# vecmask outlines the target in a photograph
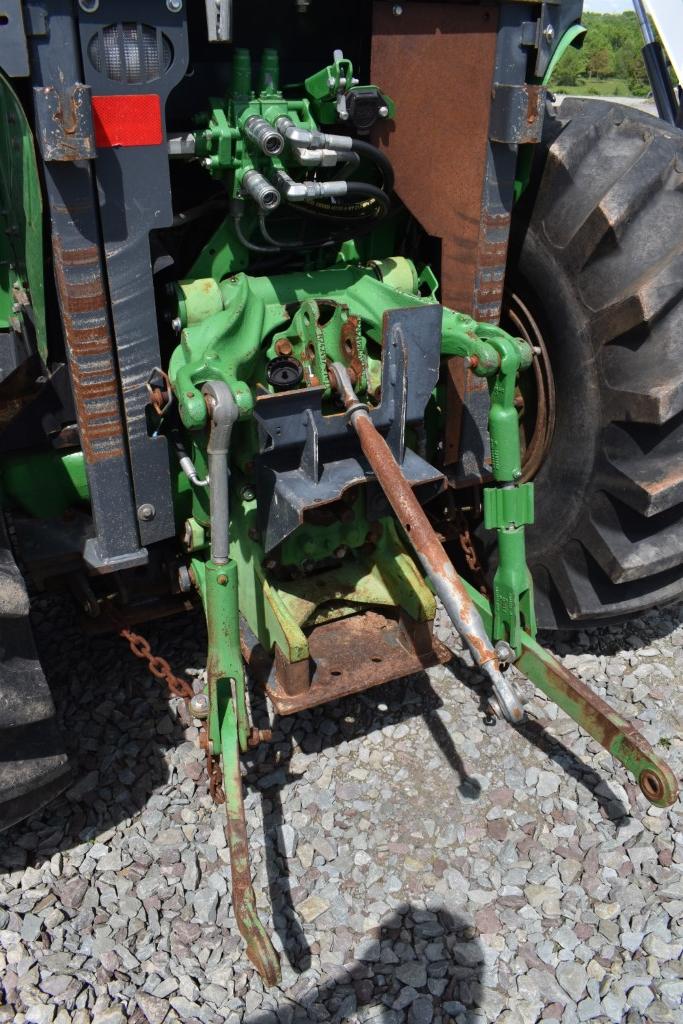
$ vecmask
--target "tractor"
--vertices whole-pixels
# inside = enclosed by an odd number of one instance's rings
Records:
[[[432,632],[439,600],[480,672],[487,714],[517,725],[526,715],[516,680],[521,672],[631,771],[648,801],[668,807],[678,794],[673,773],[637,730],[539,644],[536,632],[612,622],[683,595],[683,373],[678,348],[682,326],[683,133],[662,120],[596,99],[554,102],[546,84],[561,53],[581,40],[581,1],[480,3],[293,0],[16,0],[2,4],[0,27],[2,170],[0,177],[0,492],[2,503],[0,722],[0,825],[7,828],[53,799],[69,782],[69,763],[31,633],[29,589],[68,591],[89,623],[120,633],[200,721],[211,790],[225,804],[234,911],[249,956],[269,985],[278,981],[279,961],[257,911],[246,837],[240,755],[269,738],[250,721],[249,686],[265,692],[276,715],[289,715],[449,661],[451,653]],[[149,620],[185,611],[201,605],[207,625],[206,687],[195,693],[136,630]]]

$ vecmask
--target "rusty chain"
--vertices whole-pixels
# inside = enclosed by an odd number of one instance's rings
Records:
[[[477,586],[480,592],[485,596],[490,596],[489,589],[486,580],[483,568],[477,554],[466,517],[463,512],[458,512],[456,520],[456,526],[458,530],[458,539],[468,567],[472,573]]]
[[[118,634],[128,642],[131,652],[142,660],[146,660],[149,671],[155,678],[165,681],[171,696],[182,697],[187,703],[194,694],[191,684],[174,674],[169,663],[165,658],[153,654],[149,642],[142,636],[125,627],[121,627]],[[204,723],[201,727],[199,744],[206,752],[206,763],[210,794],[216,805],[225,803],[222,772],[219,758],[213,754],[206,726]]]
[[[168,661],[162,657],[152,653],[149,642],[142,636],[125,627],[120,630],[119,635],[128,642],[131,652],[137,657],[148,662],[147,668],[155,678],[165,681],[171,696],[181,697],[187,701],[194,695],[194,691],[188,682],[179,678],[174,674]]]

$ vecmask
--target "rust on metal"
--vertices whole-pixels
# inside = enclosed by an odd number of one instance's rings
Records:
[[[499,321],[503,295],[507,260],[507,252],[511,217],[509,213],[492,213],[483,206],[481,218],[478,245],[478,262],[472,314],[477,320],[495,323]]]
[[[171,696],[180,697],[187,701],[191,699],[194,694],[191,684],[186,680],[182,679],[174,674],[168,661],[161,656],[153,654],[149,643],[144,637],[125,627],[120,629],[119,635],[128,642],[131,652],[137,657],[146,661],[149,672],[156,678],[165,682]]]
[[[34,89],[37,114],[37,133],[42,155],[46,161],[72,162],[79,160],[93,159],[96,155],[93,130],[90,88],[82,83],[76,83],[61,90],[52,85]]]
[[[477,273],[481,257],[479,241],[483,190],[486,173],[489,124],[499,11],[496,5],[433,3],[404,4],[401,17],[394,16],[392,2],[374,2],[370,80],[380,82],[402,115],[396,122],[380,126],[374,140],[388,152],[396,174],[396,191],[427,233],[441,239],[441,291],[444,305],[472,314]]]
[[[431,622],[416,622],[403,613],[398,620],[375,610],[315,626],[307,636],[310,659],[289,664],[276,647],[274,662],[257,642],[250,644],[242,636],[242,650],[250,671],[258,683],[262,686],[279,714],[287,715],[371,688],[449,661],[452,656],[450,650],[433,637]],[[292,686],[292,677],[298,685]]]
[[[245,812],[242,796],[242,782],[239,758],[237,754],[237,738],[235,730],[223,730],[223,740],[229,739],[231,749],[223,749],[224,783],[226,798],[226,836],[230,852],[231,879],[232,883],[231,894],[234,912],[238,927],[245,941],[247,955],[268,986],[275,986],[280,978],[279,961],[270,941],[258,917],[255,895],[251,879]],[[235,733],[228,738],[227,732]]]
[[[120,411],[116,368],[99,249],[94,246],[65,250],[58,235],[53,235],[55,277],[59,297],[81,443],[87,462],[92,463],[123,457],[125,450],[123,425]]]
[[[514,687],[501,671],[493,644],[487,634],[481,617],[465,587],[385,440],[376,429],[365,406],[359,402],[343,366],[338,363],[335,367],[335,379],[350,422],[358,437],[363,452],[432,585],[461,637],[469,649],[476,663],[488,677],[492,686],[496,708],[508,721],[519,722],[523,719],[523,708]]]
[[[477,661],[481,664],[496,657],[491,645],[486,646],[480,635],[469,628],[475,624],[476,610],[449,558],[412,489],[395,460],[387,443],[367,416],[358,416],[353,423],[358,435],[362,449],[412,546],[428,564],[431,573],[447,581],[455,593],[462,609],[462,620],[468,635],[463,637],[479,654]]]
[[[524,635],[522,641],[522,653],[515,666],[542,689],[595,739],[633,772],[646,799],[660,806],[670,806],[677,798],[678,784],[672,771],[658,756],[649,743],[634,725],[620,715],[604,700],[529,637]]]
[[[348,319],[342,325],[340,334],[341,346],[344,359],[347,364],[351,379],[356,385],[362,378],[364,367],[359,355],[357,343],[359,327],[359,316],[349,315]]]
[[[545,459],[554,433],[556,406],[553,376],[548,353],[541,330],[526,305],[517,294],[510,292],[506,300],[506,318],[514,334],[525,339],[536,353],[533,366],[536,394],[533,404],[533,421],[529,424],[523,397],[520,393],[521,403],[515,402],[518,407],[525,410],[521,417],[520,428],[522,447],[522,482],[533,479]]]

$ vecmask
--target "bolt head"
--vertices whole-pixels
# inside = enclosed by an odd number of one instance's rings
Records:
[[[180,13],[183,8],[183,4],[182,0],[166,0],[166,5],[168,10],[172,13]]]
[[[221,586],[226,586],[228,582],[228,578],[226,574],[221,574],[217,576],[217,583]]]
[[[178,582],[179,588],[182,593],[187,593],[191,591],[193,587],[192,581],[188,567],[183,565],[179,567],[178,576]]]
[[[344,558],[348,550],[346,546],[342,545],[335,550],[334,554],[336,558],[340,559]]]
[[[403,8],[401,4],[394,4],[392,8],[392,12],[394,16],[401,16],[403,13]]]
[[[549,44],[553,41],[555,34],[554,27],[549,23],[545,28],[543,32],[544,37]]]
[[[209,714],[209,700],[207,694],[203,693],[197,693],[190,699],[189,704],[190,711],[193,717],[202,720],[207,718]]]
[[[94,13],[98,10],[99,6],[99,0],[79,0],[79,7],[86,13],[90,14]]]
[[[253,488],[249,486],[242,487],[241,497],[246,501],[253,501],[255,498],[255,492]]]
[[[495,652],[499,661],[507,664],[515,660],[515,653],[511,645],[502,640],[495,643]]]
[[[378,109],[378,113],[380,117],[385,118],[387,118],[389,114],[389,110],[387,106],[383,105]]]
[[[156,514],[155,507],[150,503],[144,503],[137,509],[138,519],[143,522],[148,522],[154,519]]]

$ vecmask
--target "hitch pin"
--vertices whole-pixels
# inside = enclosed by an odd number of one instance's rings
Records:
[[[330,368],[330,381],[340,395],[350,423],[358,436],[361,448],[418,558],[456,629],[470,651],[476,663],[488,677],[494,693],[493,710],[512,723],[519,723],[525,718],[522,704],[514,687],[500,670],[498,654],[486,632],[481,616],[467,593],[461,580],[386,442],[374,426],[366,406],[360,402],[354,391],[346,367],[336,361]]]

